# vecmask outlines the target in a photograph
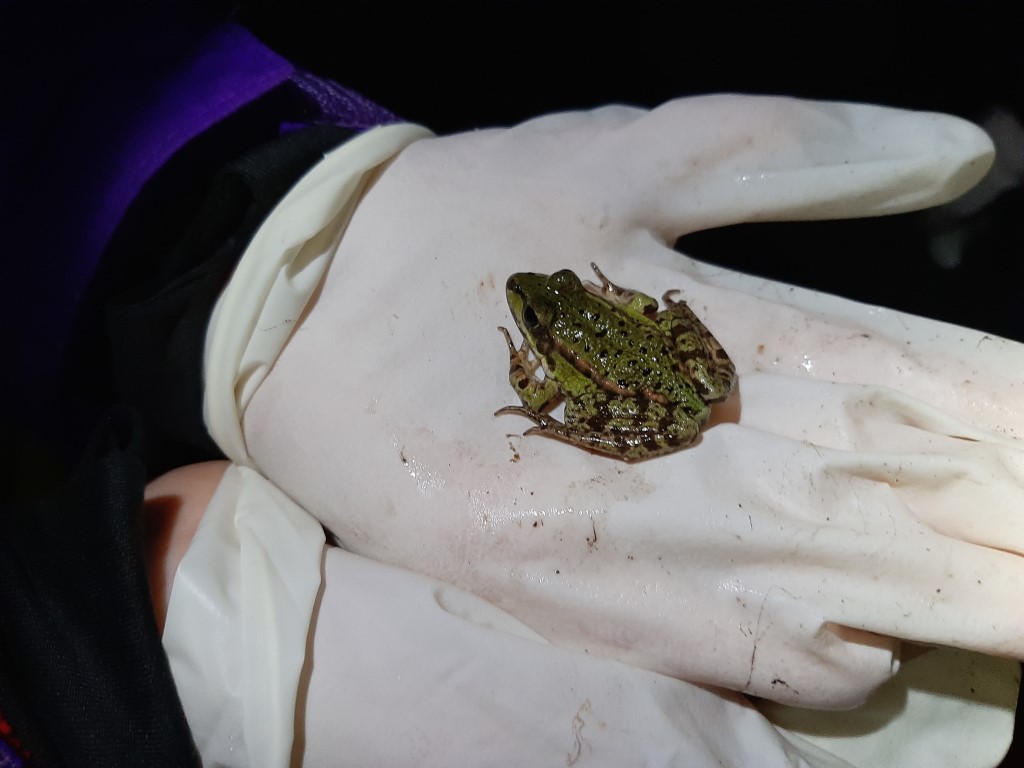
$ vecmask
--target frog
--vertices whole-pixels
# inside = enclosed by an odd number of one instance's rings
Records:
[[[523,436],[540,435],[630,464],[668,454],[693,445],[708,419],[712,405],[728,399],[736,381],[735,366],[722,346],[674,289],[662,294],[663,310],[652,296],[613,284],[593,262],[591,266],[601,284],[583,281],[570,268],[547,274],[523,272],[512,274],[506,282],[506,300],[524,340],[517,349],[507,328],[499,326],[509,350],[509,382],[522,403],[499,408],[494,415],[519,414],[535,423]],[[564,403],[563,422],[550,414],[560,403]]]

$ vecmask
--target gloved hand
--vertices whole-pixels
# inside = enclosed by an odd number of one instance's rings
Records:
[[[938,766],[986,768],[998,762],[1012,734],[1016,679],[1008,661],[942,648],[915,658],[856,711],[826,712],[749,702],[739,694],[697,686],[624,664],[553,646],[494,605],[442,582],[323,544],[319,523],[255,471],[221,462],[181,468],[153,482],[146,491],[172,542],[154,542],[153,557],[174,574],[163,639],[192,734],[204,764],[256,768],[276,766],[543,765],[554,764],[704,766]],[[182,505],[168,518],[168,498]]]
[[[345,229],[335,221],[301,247],[285,242],[304,213],[285,201],[265,225],[282,253],[334,253],[327,277],[272,367],[232,371],[247,453],[233,458],[251,463],[318,518],[349,550],[462,586],[508,611],[550,641],[681,678],[743,691],[799,706],[838,708],[856,705],[893,672],[898,638],[1024,657],[1024,619],[1015,608],[1024,580],[1020,416],[1015,400],[1024,369],[1021,346],[973,332],[697,264],[670,249],[682,233],[737,222],[888,214],[945,202],[981,178],[991,159],[991,144],[977,128],[954,118],[867,106],[721,95],[675,101],[651,112],[621,107],[545,117],[519,126],[414,142],[375,178]],[[653,295],[677,288],[735,361],[740,383],[695,446],[632,466],[542,437],[519,437],[529,421],[492,413],[518,401],[508,382],[508,351],[495,326],[512,326],[503,289],[510,272],[572,269],[583,277],[593,261],[617,284]],[[221,310],[211,330],[208,365],[218,364],[216,340],[232,314]],[[257,322],[252,339],[273,326]]]

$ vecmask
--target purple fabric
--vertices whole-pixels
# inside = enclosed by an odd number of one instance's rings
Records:
[[[95,264],[120,220],[147,180],[185,144],[228,115],[267,92],[288,78],[294,70],[289,63],[265,47],[240,26],[226,25],[213,29],[190,58],[182,62],[179,69],[155,85],[151,98],[136,115],[131,116],[121,128],[122,141],[119,154],[111,158],[102,194],[82,243],[83,250],[75,267],[79,278],[93,274]]]
[[[15,81],[19,92],[20,132],[11,143],[20,150],[12,162],[13,172],[0,181],[10,220],[0,282],[0,309],[14,326],[13,355],[18,375],[4,383],[15,390],[6,400],[25,403],[27,414],[15,413],[33,424],[61,418],[52,412],[56,378],[80,305],[113,232],[144,185],[178,149],[228,115],[287,81],[294,68],[239,26],[175,22],[143,15],[116,20],[96,19],[84,13],[78,20],[81,34],[58,26],[51,46],[39,46],[26,31]],[[0,152],[15,154],[5,140]]]
[[[318,107],[321,113],[320,122],[328,122],[342,127],[363,130],[376,126],[396,122],[400,119],[396,115],[353,91],[347,89],[332,81],[320,78],[301,70],[296,70],[290,78],[292,84],[307,98]]]
[[[358,94],[332,82],[299,70],[266,47],[241,26],[227,24],[213,29],[190,58],[154,91],[151,102],[124,127],[121,152],[108,167],[109,179],[85,237],[78,262],[76,280],[93,274],[97,260],[120,220],[147,180],[184,145],[222,119],[287,81],[294,85],[319,113],[300,123],[282,121],[282,130],[318,122],[329,122],[348,128],[363,129],[399,120],[396,116]]]
[[[12,356],[20,375],[1,384],[0,389],[14,388],[3,400],[26,403],[29,421],[45,420],[57,374],[81,301],[122,218],[148,181],[185,145],[242,108],[276,94],[269,109],[279,109],[277,133],[319,121],[359,130],[397,120],[396,116],[341,86],[300,71],[241,27],[230,23],[213,24],[138,10],[135,15],[103,20],[83,7],[72,21],[53,29],[42,16],[37,29],[19,30],[21,41],[5,51],[13,63],[0,68],[0,75],[15,84],[15,97],[7,100],[21,108],[11,138],[0,136],[0,216],[10,217],[5,254],[0,259],[0,311],[15,331]],[[239,153],[229,138],[212,170]],[[46,30],[48,46],[39,46],[32,38]]]
[[[0,733],[0,768],[21,768],[25,765],[18,754],[14,751],[13,747],[9,747]]]

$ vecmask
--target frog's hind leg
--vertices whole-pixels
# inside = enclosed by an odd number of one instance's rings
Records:
[[[659,315],[660,324],[665,332],[672,338],[677,355],[695,384],[701,388],[703,400],[709,404],[726,400],[732,390],[736,375],[734,365],[723,347],[685,301],[670,298],[679,291],[667,291],[662,298],[667,310]]]
[[[594,393],[566,403],[564,424],[549,416],[523,413],[536,423],[523,435],[539,435],[630,463],[655,457],[683,449],[694,442],[699,432],[700,422],[683,411],[668,408],[652,401],[625,399],[605,399],[603,393]]]

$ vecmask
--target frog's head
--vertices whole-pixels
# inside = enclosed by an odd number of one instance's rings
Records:
[[[517,325],[532,347],[536,350],[538,340],[546,336],[554,321],[576,294],[584,290],[578,277],[572,271],[565,269],[549,275],[534,273],[516,273],[510,276],[506,285],[507,302]]]

